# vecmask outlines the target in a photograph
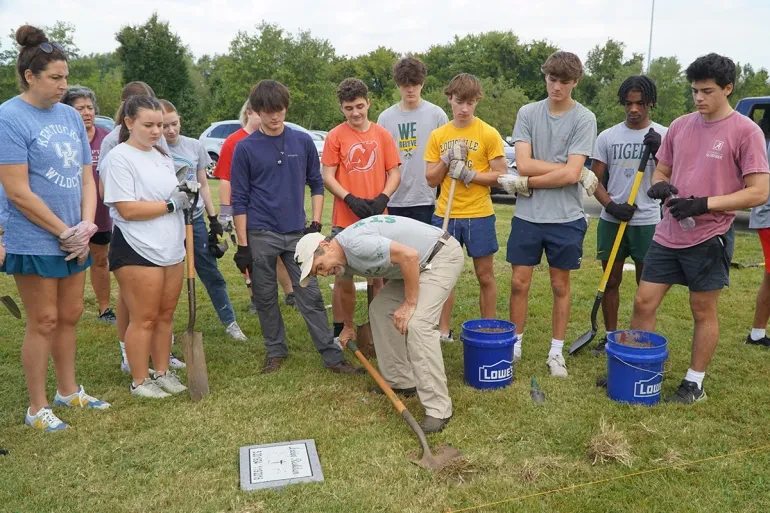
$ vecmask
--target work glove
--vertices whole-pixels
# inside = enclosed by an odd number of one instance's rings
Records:
[[[224,231],[228,232],[232,232],[234,228],[233,221],[233,210],[231,205],[224,205],[223,203],[220,207],[220,212],[218,216],[218,221],[222,226]]]
[[[372,211],[372,215],[377,215],[382,214],[387,207],[387,205],[390,199],[388,196],[382,193],[375,198],[366,200],[370,207]]]
[[[448,177],[462,181],[468,188],[477,173],[467,168],[464,160],[454,160],[449,164]]]
[[[497,181],[504,189],[509,194],[521,194],[522,196],[529,197],[533,191],[528,186],[528,177],[509,174],[505,174],[498,177]]]
[[[245,273],[253,262],[253,259],[250,251],[249,246],[238,245],[237,251],[233,259],[237,267],[241,273]]]
[[[664,201],[670,196],[678,193],[679,192],[677,188],[669,183],[664,181],[660,181],[652,185],[650,189],[647,192],[648,197],[658,200]]]
[[[634,214],[637,207],[624,202],[619,204],[614,202],[615,201],[610,201],[605,207],[606,212],[622,222],[627,222],[631,220]]]
[[[303,236],[304,234],[313,233],[320,233],[322,228],[322,224],[316,221],[312,221],[310,225],[303,229]]]
[[[691,196],[688,198],[674,198],[668,201],[666,204],[669,208],[672,215],[678,221],[688,218],[702,215],[708,212],[708,197],[697,197]]]
[[[209,233],[208,246],[209,253],[217,259],[221,259],[229,247],[227,240],[224,239],[220,241],[218,236],[214,233]]]
[[[454,143],[447,153],[441,156],[441,160],[448,168],[452,161],[459,160],[465,162],[467,158],[468,151],[467,146],[464,142],[458,142],[460,141]]]
[[[651,128],[649,132],[644,136],[643,143],[648,146],[650,150],[650,153],[654,158],[661,145],[662,136]]]
[[[361,219],[364,219],[373,215],[372,209],[370,205],[363,199],[355,196],[349,193],[344,199],[344,201],[355,215]]]
[[[223,236],[224,234],[223,226],[220,223],[217,216],[208,216],[209,222],[209,235],[213,234],[216,236]]]
[[[579,182],[584,188],[588,196],[593,196],[597,187],[599,183],[598,179],[594,173],[590,169],[583,167],[580,175]]]
[[[189,194],[181,191],[176,187],[171,193],[167,201],[171,201],[173,203],[175,212],[186,209],[190,208],[192,204],[192,200]]]
[[[92,236],[97,232],[98,228],[94,223],[86,221],[82,221],[76,225],[67,229],[60,235],[58,239],[60,243],[60,249],[68,253],[72,253],[77,252],[88,245]]]

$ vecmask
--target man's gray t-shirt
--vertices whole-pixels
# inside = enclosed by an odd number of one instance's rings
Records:
[[[392,240],[418,251],[420,266],[424,265],[443,233],[442,229],[405,217],[389,215],[378,215],[361,220],[341,231],[335,238],[344,251],[347,261],[347,266],[344,278],[349,279],[355,275],[370,278],[379,277],[387,279],[403,280],[403,275],[400,266],[390,261],[390,245]]]
[[[532,146],[532,157],[537,160],[548,162],[565,164],[570,154],[589,156],[593,154],[593,149],[597,131],[596,119],[593,113],[577,101],[570,110],[561,116],[550,115],[547,99],[520,107],[513,132],[513,142],[526,142]],[[518,196],[514,216],[533,223],[561,223],[574,221],[584,217],[583,202],[584,189],[579,183],[552,189],[534,189],[530,197]]]
[[[602,132],[597,138],[595,152],[592,158],[606,164],[608,174],[607,191],[614,203],[626,203],[636,176],[644,148],[643,139],[651,127],[663,137],[668,129],[657,123],[653,122],[647,128],[636,130],[628,128],[624,121],[614,126]],[[637,208],[632,219],[628,222],[628,226],[641,226],[654,225],[661,221],[660,203],[648,197],[646,192],[651,186],[651,179],[655,166],[655,161],[650,157],[635,200]],[[602,209],[600,218],[618,225],[619,221]]]
[[[750,216],[749,227],[751,229],[770,228],[770,197],[767,202],[763,205],[752,208]],[[768,160],[770,160],[770,142],[768,145]]]
[[[96,171],[101,174],[103,168],[101,163],[108,153],[111,150],[119,144],[119,138],[121,127],[121,125],[116,125],[109,134],[104,137],[100,149],[100,161]],[[161,148],[168,154],[170,154],[168,146],[164,137],[161,135],[158,145]]]
[[[193,181],[198,182],[197,171],[206,167],[212,162],[210,157],[205,149],[199,140],[180,135],[176,144],[169,144],[168,147],[174,163],[175,172],[180,170],[183,166],[187,166],[187,172],[185,173],[184,180]],[[198,218],[203,213],[204,207],[203,197],[199,195],[197,203],[194,212],[194,218]]]
[[[426,179],[424,153],[430,135],[432,131],[448,122],[448,117],[442,109],[431,103],[423,100],[415,111],[403,112],[397,103],[381,113],[376,123],[388,130],[395,140],[401,159],[401,181],[398,188],[391,197],[388,205],[394,207],[409,207],[435,204],[435,188],[429,187]]]

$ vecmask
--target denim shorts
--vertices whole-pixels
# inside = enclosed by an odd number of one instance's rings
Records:
[[[526,266],[534,266],[540,264],[544,250],[549,266],[557,269],[568,270],[580,269],[583,251],[583,240],[588,226],[585,218],[581,218],[574,221],[562,223],[534,223],[515,217],[511,221],[511,231],[507,245],[507,260],[511,265]]]
[[[466,250],[469,257],[476,258],[492,255],[497,252],[499,248],[495,226],[496,220],[495,214],[490,216],[477,218],[462,218],[450,219],[447,230]],[[432,224],[438,227],[442,227],[444,219],[433,214],[432,219]]]

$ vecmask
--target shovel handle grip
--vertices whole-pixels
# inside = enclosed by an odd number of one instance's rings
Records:
[[[377,370],[373,367],[360,351],[354,341],[351,340],[346,343],[346,347],[351,350],[360,361],[362,365],[389,399],[400,414],[402,414],[406,408]]]

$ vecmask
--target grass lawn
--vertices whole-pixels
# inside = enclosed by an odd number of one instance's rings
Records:
[[[545,265],[535,270],[523,356],[512,387],[482,393],[463,384],[463,349],[460,343],[443,347],[455,415],[446,430],[429,441],[458,447],[468,458],[462,484],[449,473],[431,473],[408,462],[407,454],[419,447],[416,439],[385,397],[365,392],[373,382],[368,376],[341,376],[325,371],[298,312],[282,306],[291,355],[278,374],[260,376],[264,350],[257,317],[247,314],[248,296],[232,260],[232,249],[221,262],[240,323],[251,342],[238,344],[225,336],[202,286],[198,286],[198,329],[204,333],[212,396],[196,405],[185,395],[159,402],[135,400],[128,393],[129,378],[119,370],[120,355],[114,327],[97,322],[96,302],[89,284],[85,287],[86,309],[78,328],[77,376],[89,392],[113,404],[107,412],[56,410],[73,429],[57,434],[36,433],[22,424],[28,401],[19,356],[25,324],[0,308],[0,446],[12,452],[0,459],[0,511],[43,512],[444,512],[712,456],[767,444],[769,352],[742,344],[752,323],[755,293],[764,271],[761,267],[732,271],[732,286],[721,295],[721,342],[704,383],[709,399],[694,406],[635,407],[613,403],[593,383],[606,369],[606,358],[593,358],[588,351],[567,360],[570,377],[565,381],[551,379],[544,364],[550,341],[551,294]],[[531,511],[585,512],[590,511],[769,511],[770,451],[759,451],[477,509],[486,512]],[[326,482],[244,494],[239,488],[238,447],[306,438],[315,439]],[[663,386],[664,396],[674,391],[688,368],[692,325],[685,288],[676,287],[666,297],[658,317],[658,331],[669,339],[670,369]],[[595,257],[596,218],[592,218],[585,244],[584,266],[572,276],[572,311],[566,345],[589,327],[589,314],[602,271]],[[626,436],[632,457],[630,467],[617,462],[593,464],[586,451],[604,421]],[[504,255],[514,207],[496,205],[500,250],[496,255],[499,318],[508,318],[510,269]],[[457,285],[453,325],[456,335],[463,321],[478,317],[478,289],[470,259]],[[761,262],[761,249],[756,235],[738,234],[734,261]],[[633,273],[625,274],[619,325],[629,323],[634,290]],[[529,397],[529,376],[535,376],[548,401],[536,407]],[[174,329],[181,333],[187,321],[187,297],[182,293]],[[0,294],[18,298],[12,278],[1,275]],[[365,293],[358,294],[357,322],[365,321]],[[423,413],[416,397],[405,402],[419,420]],[[325,232],[330,229],[331,200],[327,195],[324,220]],[[47,394],[52,402],[56,384],[50,365]],[[320,279],[326,303],[330,303],[329,279]]]

